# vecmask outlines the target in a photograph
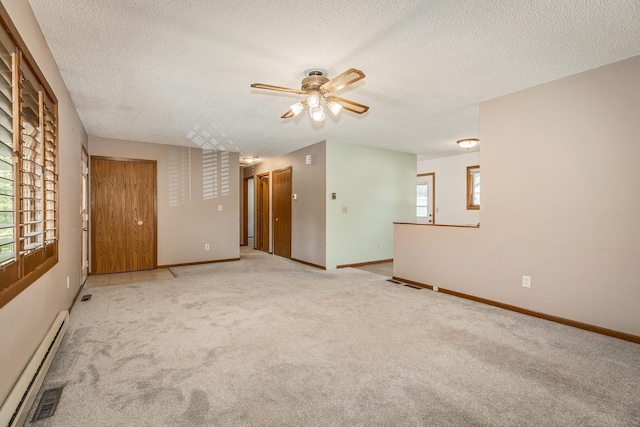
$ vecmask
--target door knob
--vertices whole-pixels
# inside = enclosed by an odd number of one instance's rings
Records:
[[[139,225],[143,225],[143,221],[142,220],[138,220],[137,223]]]

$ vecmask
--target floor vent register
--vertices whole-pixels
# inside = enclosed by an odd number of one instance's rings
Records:
[[[44,419],[53,416],[57,407],[63,388],[64,387],[55,388],[46,390],[43,394],[39,404],[32,420],[32,422]]]

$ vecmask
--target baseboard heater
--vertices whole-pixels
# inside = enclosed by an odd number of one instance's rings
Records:
[[[0,427],[18,427],[23,425],[27,417],[57,350],[68,327],[69,319],[69,311],[62,311],[57,316],[50,329],[25,368],[0,409]]]

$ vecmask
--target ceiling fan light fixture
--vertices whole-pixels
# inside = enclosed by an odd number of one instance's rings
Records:
[[[296,116],[301,113],[304,109],[304,105],[302,102],[298,102],[292,105],[291,105],[290,109],[294,116]]]
[[[313,94],[308,97],[307,102],[310,108],[311,107],[316,107],[320,106],[320,98],[317,94]]]
[[[334,101],[329,101],[327,104],[327,106],[329,110],[334,116],[338,116],[338,115],[341,111],[344,108],[340,104]]]
[[[299,115],[305,108],[309,107],[309,115],[315,121],[322,121],[326,118],[324,109],[325,105],[335,117],[343,110],[359,114],[363,114],[370,110],[368,106],[333,95],[338,91],[363,79],[365,75],[362,71],[352,68],[331,79],[326,76],[326,70],[311,69],[304,72],[309,75],[302,80],[300,89],[296,89],[259,83],[250,84],[252,88],[270,90],[305,95],[305,99],[292,105],[280,118],[287,119]]]
[[[320,122],[325,119],[325,115],[324,110],[321,105],[318,105],[314,107],[310,106],[309,109],[309,114],[313,121]]]
[[[458,140],[457,143],[461,148],[468,149],[472,148],[478,145],[480,139],[476,138],[468,138],[466,139]]]

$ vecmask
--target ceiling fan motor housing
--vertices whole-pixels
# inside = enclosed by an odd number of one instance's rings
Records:
[[[303,79],[301,89],[308,92],[311,91],[318,91],[320,87],[325,83],[329,81],[329,79],[323,75],[322,71],[310,71],[309,76]]]

